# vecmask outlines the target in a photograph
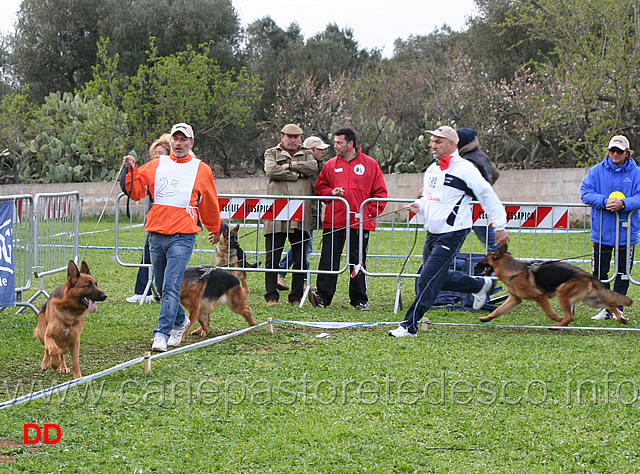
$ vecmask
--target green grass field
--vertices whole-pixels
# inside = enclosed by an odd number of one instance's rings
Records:
[[[192,351],[153,360],[150,374],[145,374],[141,363],[53,396],[0,410],[0,459],[13,458],[0,466],[6,472],[325,472],[636,472],[640,467],[640,357],[638,333],[483,326],[452,326],[433,324],[417,338],[392,339],[387,334],[389,326],[336,330],[277,324],[272,335],[266,325],[238,337]],[[82,372],[86,376],[138,357],[149,349],[159,305],[130,305],[123,300],[132,293],[136,270],[112,262],[113,250],[90,249],[85,257],[108,299],[86,318],[80,353]],[[43,347],[32,335],[37,316],[10,308],[0,312],[0,402],[72,379],[71,375],[39,370]],[[395,278],[369,278],[370,312],[357,312],[348,305],[347,274],[341,275],[334,305],[324,310],[280,304],[268,309],[263,303],[264,279],[262,273],[249,273],[250,303],[257,323],[271,318],[304,321],[399,321],[404,314],[393,314]],[[56,445],[37,444],[35,451],[21,445],[24,424],[59,424],[63,439]],[[550,322],[537,306],[526,302],[495,324],[541,326]],[[211,338],[247,327],[243,319],[221,306],[212,313]],[[426,315],[432,323],[477,323],[478,313],[431,310]],[[590,321],[596,310],[578,304],[574,326],[620,328],[616,321]],[[93,237],[91,246],[113,246],[113,232],[102,232]],[[405,307],[413,300],[413,281],[408,279],[401,285]],[[640,328],[638,311],[633,306],[625,311],[631,328]],[[572,255],[582,255],[581,236],[569,246]],[[49,291],[63,278],[61,274],[46,278]],[[82,223],[82,232],[93,231],[95,221]],[[113,228],[113,220],[99,224],[101,230]],[[393,244],[380,241],[379,245],[394,252]],[[638,289],[633,285],[629,296],[638,298]],[[204,340],[191,335],[186,343]],[[214,263],[211,254],[203,262]],[[554,244],[563,254],[565,246]]]

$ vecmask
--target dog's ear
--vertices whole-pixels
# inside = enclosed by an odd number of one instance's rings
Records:
[[[67,279],[70,285],[74,286],[80,276],[80,271],[79,271],[77,266],[73,260],[70,260],[68,264]]]
[[[81,263],[80,270],[80,272],[86,274],[90,274],[90,271],[87,263],[83,260]]]
[[[239,223],[234,227],[233,231],[235,232],[239,232],[238,231],[240,227]]]
[[[507,252],[507,245],[506,243],[502,243],[499,247],[494,253],[494,258],[498,259],[503,257]]]

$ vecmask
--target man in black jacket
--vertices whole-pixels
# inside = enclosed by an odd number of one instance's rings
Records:
[[[456,130],[459,138],[458,147],[458,151],[461,157],[473,163],[487,182],[492,185],[497,179],[497,168],[493,167],[490,159],[483,151],[479,149],[479,143],[477,137],[477,131],[469,128],[464,128]],[[488,252],[495,251],[498,247],[495,242],[495,231],[493,227],[482,225],[475,225],[471,228]]]

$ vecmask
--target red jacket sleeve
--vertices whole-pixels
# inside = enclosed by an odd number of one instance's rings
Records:
[[[323,166],[316,180],[314,187],[314,191],[315,195],[320,196],[330,196],[332,191],[334,187],[332,182],[328,181],[332,173],[329,173],[329,169],[330,167],[332,172],[336,164],[335,163],[334,159],[331,159]]]
[[[385,199],[389,196],[382,172],[376,161],[376,171],[373,182],[372,181],[371,197]],[[382,213],[386,206],[387,202],[371,202],[367,204],[369,217],[376,217]]]

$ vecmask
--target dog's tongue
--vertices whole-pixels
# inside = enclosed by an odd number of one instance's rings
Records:
[[[88,298],[87,297],[88,304],[88,308],[91,313],[98,311],[96,305],[94,301]]]

